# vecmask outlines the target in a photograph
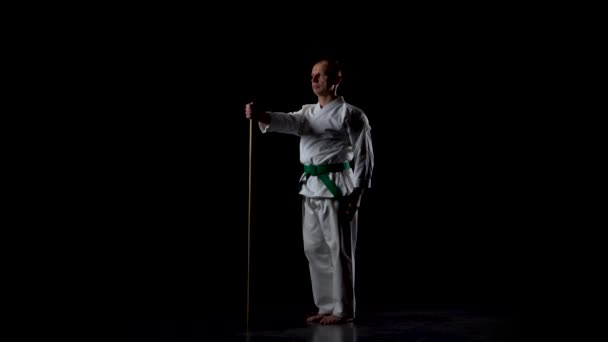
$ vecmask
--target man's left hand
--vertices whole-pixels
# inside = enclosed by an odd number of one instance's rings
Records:
[[[341,206],[340,210],[342,215],[350,222],[353,218],[357,211],[360,205],[361,199],[363,192],[363,188],[355,188],[352,193],[344,197]]]

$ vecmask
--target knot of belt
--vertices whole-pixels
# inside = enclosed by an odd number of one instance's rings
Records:
[[[346,170],[350,168],[350,164],[347,162],[342,163],[330,164],[314,165],[310,164],[308,165],[304,165],[304,171],[307,180],[309,176],[317,176],[325,185],[335,198],[340,199],[343,197],[341,190],[338,188],[334,182],[330,180],[328,174],[331,172],[340,172]]]

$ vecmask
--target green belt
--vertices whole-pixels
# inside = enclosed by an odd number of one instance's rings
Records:
[[[318,176],[335,198],[340,199],[342,198],[342,193],[340,189],[336,185],[336,184],[329,179],[328,174],[331,172],[340,172],[346,170],[350,168],[350,164],[347,162],[343,163],[334,164],[314,165],[304,165],[304,172],[307,180],[309,176]]]

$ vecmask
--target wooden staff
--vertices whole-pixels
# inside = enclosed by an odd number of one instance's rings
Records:
[[[246,325],[247,333],[249,330],[249,306],[250,298],[249,300],[250,290],[250,255],[251,243],[250,239],[251,235],[251,209],[252,169],[252,147],[253,125],[253,120],[250,120],[249,131],[249,184],[248,207],[248,237],[247,242],[248,246],[247,259],[247,297],[246,320]]]

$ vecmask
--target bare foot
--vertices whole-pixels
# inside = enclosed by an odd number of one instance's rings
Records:
[[[325,325],[329,325],[342,324],[353,320],[348,317],[340,317],[333,315],[327,315],[320,320],[320,324]]]
[[[307,322],[309,323],[318,322],[322,320],[325,316],[328,316],[325,314],[318,314],[311,316],[306,319]]]

